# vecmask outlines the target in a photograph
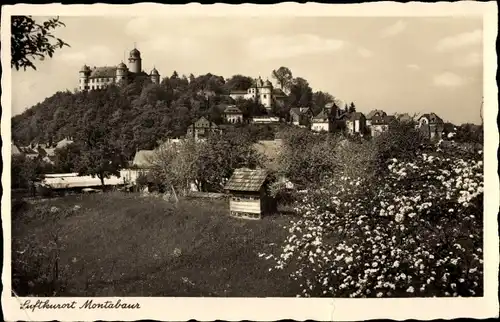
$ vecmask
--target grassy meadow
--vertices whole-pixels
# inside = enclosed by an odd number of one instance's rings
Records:
[[[223,296],[240,297],[295,296],[296,292],[286,271],[269,271],[269,264],[258,257],[258,253],[280,244],[286,235],[284,225],[290,221],[290,216],[282,215],[271,216],[259,221],[242,220],[229,217],[227,200],[181,199],[178,204],[155,197],[147,197],[136,194],[106,193],[91,195],[77,195],[17,205],[13,209],[12,245],[13,265],[19,269],[13,273],[13,290],[20,295],[93,296]],[[57,282],[49,283],[52,278],[57,256]]]

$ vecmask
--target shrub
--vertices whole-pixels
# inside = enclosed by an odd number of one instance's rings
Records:
[[[436,296],[481,296],[483,291],[482,230],[482,212],[483,184],[482,161],[461,158],[437,148],[432,155],[415,149],[413,160],[390,159],[385,161],[386,174],[369,179],[363,178],[353,179],[346,176],[332,179],[320,189],[309,192],[295,207],[301,218],[290,223],[288,236],[278,254],[260,254],[273,260],[275,269],[294,268],[290,277],[302,287],[301,296],[372,297]]]

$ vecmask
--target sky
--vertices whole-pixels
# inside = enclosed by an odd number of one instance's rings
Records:
[[[306,78],[314,91],[326,91],[343,101],[354,102],[358,111],[367,113],[373,109],[381,109],[389,113],[435,113],[445,120],[458,124],[469,122],[479,124],[483,87],[482,18],[464,17],[275,17],[271,16],[249,17],[150,17],[84,17],[62,16],[61,20],[67,25],[56,30],[54,34],[71,45],[57,51],[53,58],[36,62],[37,70],[12,71],[12,115],[18,114],[60,90],[72,90],[78,86],[78,71],[84,63],[90,66],[110,66],[119,64],[135,45],[141,52],[143,69],[148,72],[155,66],[163,77],[171,75],[175,69],[179,75],[198,75],[210,73],[227,77],[238,74],[272,80],[271,71],[285,65],[297,77]]]

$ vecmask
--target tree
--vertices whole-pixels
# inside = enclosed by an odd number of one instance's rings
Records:
[[[290,107],[310,107],[312,104],[313,94],[312,89],[309,84],[308,81],[300,77],[296,77],[293,81],[290,87],[290,93],[288,98]]]
[[[277,82],[282,90],[288,89],[292,85],[293,77],[291,70],[288,68],[283,66],[275,70],[272,71],[272,77],[275,78]]]
[[[37,59],[44,60],[46,56],[52,57],[56,49],[60,49],[69,45],[61,39],[55,37],[50,30],[66,25],[58,19],[59,17],[49,19],[40,24],[36,23],[34,19],[30,16],[11,16],[11,66],[18,70],[22,67],[25,71],[28,67],[36,69],[33,61]]]
[[[227,92],[230,92],[234,90],[246,90],[251,87],[253,83],[253,79],[250,77],[238,74],[233,76],[227,80],[224,87]]]
[[[313,93],[312,100],[312,106],[315,116],[319,111],[323,110],[326,104],[334,102],[335,99],[334,96],[326,92],[320,91],[318,91]]]
[[[352,113],[356,112],[356,108],[354,103],[352,102],[351,102],[348,109],[348,113]]]
[[[120,169],[123,165],[123,160],[121,151],[108,139],[106,127],[101,124],[97,125],[91,125],[83,131],[79,139],[82,143],[81,156],[76,166],[76,169],[79,175],[90,175],[93,177],[97,176],[101,182],[102,187],[105,188],[104,179],[108,178],[113,175],[120,177]]]
[[[55,151],[55,155],[54,168],[56,172],[61,173],[68,173],[73,172],[76,167],[78,160],[80,156],[80,148],[76,143],[72,143],[62,148],[57,148]]]
[[[169,78],[174,79],[178,79],[179,77],[178,73],[174,70],[174,71],[171,77]]]

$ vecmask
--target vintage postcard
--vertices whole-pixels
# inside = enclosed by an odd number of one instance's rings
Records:
[[[496,154],[498,146],[496,65],[497,3],[463,1],[444,3],[363,3],[351,5],[281,3],[273,5],[172,5],[150,4],[122,5],[24,5],[2,6],[2,220],[4,247],[2,307],[6,320],[48,321],[139,320],[187,321],[236,320],[271,321],[283,319],[337,321],[498,317],[498,233],[499,185]]]

